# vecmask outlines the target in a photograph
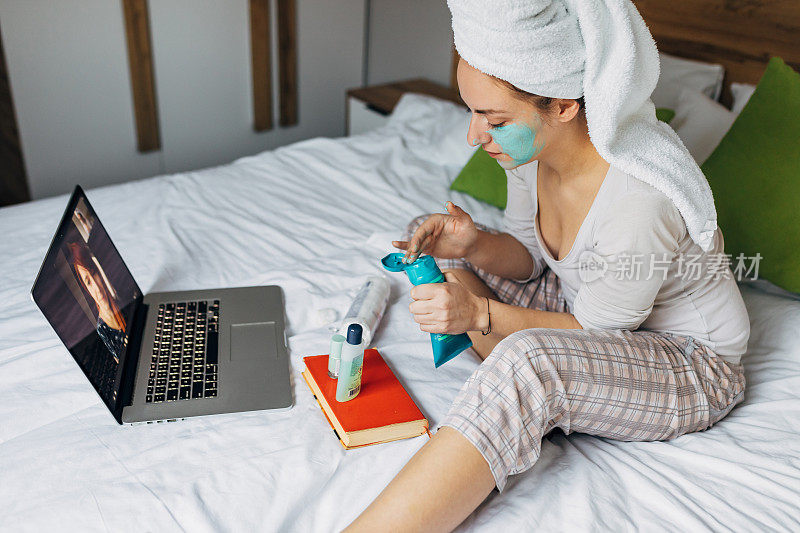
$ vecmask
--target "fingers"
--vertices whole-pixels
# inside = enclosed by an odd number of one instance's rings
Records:
[[[414,300],[409,306],[414,321],[418,323],[422,331],[433,333],[446,333],[452,329],[461,330],[462,326],[458,320],[458,314],[452,307],[453,303],[454,283],[420,284],[412,288],[411,295]]]
[[[414,258],[415,261],[421,253],[433,247],[433,243],[434,243],[437,236],[437,233],[431,233],[426,236],[421,242],[419,246],[419,251]]]
[[[426,325],[441,324],[442,320],[447,318],[448,312],[443,306],[442,295],[448,291],[440,284],[425,284],[414,287],[411,292],[414,301],[409,304],[409,309],[414,319],[417,323]]]
[[[449,215],[456,217],[460,217],[468,214],[460,207],[456,205],[451,201],[447,201],[445,204],[445,207]]]
[[[463,286],[463,283],[456,273],[451,270],[445,270],[442,272],[445,278],[445,281],[455,283],[462,284]]]
[[[435,284],[424,284],[418,285],[412,288],[410,292],[411,297],[415,300],[429,300],[435,297],[440,289],[439,284],[433,283]]]
[[[432,312],[426,313],[422,313],[415,309],[412,313],[412,317],[415,322],[419,324],[421,328],[439,327],[442,328],[446,326],[446,313],[444,313],[440,310],[432,310]]]
[[[431,244],[431,239],[427,238],[432,235],[435,224],[434,216],[430,217],[418,227],[408,244],[403,260],[404,263],[410,263],[415,261],[425,248]]]
[[[420,254],[434,247],[436,241],[443,228],[443,224],[452,219],[448,219],[442,214],[433,214],[426,219],[416,230],[409,241],[392,241],[393,246],[406,251],[403,258],[403,263],[411,263],[417,260]],[[445,202],[445,208],[448,214],[455,218],[470,217],[465,211],[451,201]]]
[[[440,320],[437,319],[438,310],[435,309],[431,300],[419,300],[412,302],[409,306],[413,320],[423,327],[441,326]]]
[[[437,310],[432,300],[415,300],[409,305],[409,309],[412,314],[417,315],[423,315],[430,314]]]
[[[445,328],[439,324],[420,324],[420,330],[425,332],[437,334],[441,334],[446,333]]]
[[[428,232],[425,226],[425,222],[414,232],[405,249],[406,251],[402,260],[406,264],[414,261],[418,255],[421,241],[426,237]]]

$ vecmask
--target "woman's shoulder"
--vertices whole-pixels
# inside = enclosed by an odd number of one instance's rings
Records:
[[[646,240],[649,235],[660,240],[666,239],[677,242],[682,240],[688,235],[684,221],[673,201],[662,192],[641,180],[612,166],[612,183],[606,206],[598,216],[597,231],[613,235],[623,240],[626,234],[638,241]]]
[[[612,166],[615,183],[613,187],[614,191],[609,197],[608,204],[611,208],[606,210],[606,215],[615,218],[633,218],[646,220],[661,219],[682,220],[680,213],[674,203],[667,195],[645,182]]]

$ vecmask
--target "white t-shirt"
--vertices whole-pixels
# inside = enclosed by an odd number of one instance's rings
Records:
[[[538,226],[537,175],[538,163],[534,162],[506,171],[508,182],[508,199],[504,219],[505,230],[526,246],[534,260],[534,270],[529,279],[536,279],[547,265],[560,279],[562,292],[572,313],[584,329],[643,329],[691,336],[730,362],[738,362],[745,351],[750,332],[747,311],[723,250],[722,232],[717,230],[712,249],[705,253],[690,237],[680,213],[668,197],[649,185],[611,166],[578,232],[571,250],[560,260],[554,259],[543,243]]]

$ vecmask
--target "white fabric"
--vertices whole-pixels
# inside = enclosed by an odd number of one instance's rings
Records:
[[[723,65],[682,58],[659,52],[660,66],[660,74],[658,82],[651,98],[656,107],[677,110],[679,95],[685,89],[693,89],[704,94],[715,101],[719,99],[722,90],[725,71]]]
[[[729,361],[738,363],[747,346],[749,323],[745,307],[733,278],[718,276],[704,268],[695,275],[689,261],[714,265],[713,259],[723,253],[722,233],[718,228],[713,246],[707,255],[690,239],[678,211],[664,194],[611,166],[570,248],[559,261],[547,250],[536,223],[539,203],[537,197],[537,161],[506,172],[508,179],[508,201],[504,217],[504,228],[530,251],[536,265],[534,275],[546,264],[560,278],[562,291],[570,310],[584,329],[645,329],[692,336]],[[636,262],[638,274],[626,270],[633,270],[624,257]],[[584,268],[591,263],[604,268],[589,272]]]
[[[716,211],[708,182],[673,130],[656,118],[651,96],[659,76],[659,61],[655,43],[641,16],[630,0],[503,0],[492,2],[481,0],[447,0],[451,11],[455,46],[463,59],[478,70],[505,80],[526,91],[546,97],[573,98],[584,96],[589,135],[599,154],[609,163],[653,186],[668,196],[680,211],[691,237],[704,251],[711,248],[717,223]]]
[[[342,529],[374,498],[428,438],[423,437],[349,451],[343,451],[300,375],[303,355],[326,353],[330,332],[307,323],[308,311],[327,306],[344,313],[364,276],[380,271],[377,261],[413,215],[440,210],[445,199],[452,199],[483,223],[499,228],[501,211],[446,188],[467,158],[441,153],[436,164],[415,155],[437,141],[428,134],[439,121],[458,120],[451,106],[405,97],[397,110],[415,118],[413,123],[396,123],[356,138],[310,140],[212,169],[166,176],[88,191],[88,196],[144,291],[277,283],[285,289],[294,406],[287,411],[221,415],[166,424],[118,427],[29,297],[28,292],[67,201],[66,195],[0,210],[0,456],[0,531],[249,531],[326,532]],[[800,325],[800,303],[749,289],[744,292],[753,324],[753,337],[746,361],[748,389],[744,404],[711,430],[669,442],[626,443],[584,436],[555,434],[545,440],[540,460],[530,473],[512,477],[502,495],[493,494],[459,531],[530,531],[549,526],[569,531],[704,530],[729,526],[752,530],[797,530],[800,522],[795,496],[800,490],[800,348],[795,337]],[[408,310],[410,284],[403,275],[391,276],[392,300],[374,341],[434,427],[441,420],[458,390],[479,363],[470,350],[435,371],[428,336],[415,327]],[[451,139],[465,143],[465,129],[453,130]]]
[[[534,94],[551,97],[576,99],[584,95],[585,62],[587,53],[576,14],[564,2],[547,0],[502,0],[491,2],[479,0],[447,0],[451,12],[455,46],[461,58],[480,71],[507,81],[519,88]]]
[[[716,148],[735,120],[737,115],[717,102],[712,100],[704,94],[692,89],[684,89],[681,93],[679,98],[675,116],[670,123],[698,164],[703,164]]]
[[[738,115],[745,107],[753,93],[755,92],[756,86],[751,84],[733,82],[731,85],[731,91],[733,98],[733,104],[731,108],[732,112]]]

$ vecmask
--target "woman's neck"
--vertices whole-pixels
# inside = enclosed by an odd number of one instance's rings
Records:
[[[122,329],[120,324],[117,318],[111,309],[101,307],[98,314],[100,319],[113,329]]]
[[[577,123],[573,126],[560,137],[557,144],[551,144],[542,153],[538,159],[540,167],[544,167],[546,174],[551,176],[562,184],[566,184],[581,181],[590,176],[605,176],[609,165],[600,155],[592,143],[583,119],[582,124]]]

